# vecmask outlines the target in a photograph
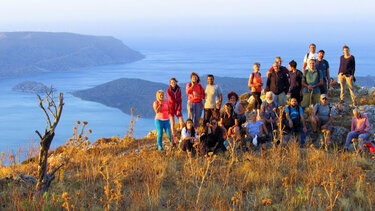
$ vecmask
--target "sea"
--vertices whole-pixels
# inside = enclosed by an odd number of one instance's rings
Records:
[[[51,149],[64,144],[71,138],[76,121],[87,121],[86,130],[91,128],[92,132],[88,137],[91,143],[100,138],[113,136],[124,137],[130,129],[131,116],[122,112],[118,109],[105,106],[101,104],[82,100],[71,95],[72,91],[87,89],[120,78],[136,78],[168,84],[169,78],[175,77],[181,82],[187,82],[192,71],[196,72],[200,75],[209,74],[231,77],[248,78],[252,70],[252,63],[260,62],[262,76],[272,66],[275,56],[281,56],[285,67],[293,58],[297,63],[298,69],[302,68],[303,57],[308,51],[308,43],[301,44],[291,43],[280,44],[260,43],[253,41],[241,44],[230,45],[230,43],[205,46],[200,44],[188,43],[177,44],[161,43],[157,45],[136,45],[130,46],[145,55],[145,59],[133,63],[101,66],[72,71],[41,73],[30,75],[10,78],[0,79],[0,151],[9,154],[20,154],[21,160],[25,158],[26,151],[39,144],[39,139],[35,131],[38,130],[42,135],[46,127],[46,118],[39,105],[39,100],[35,94],[11,91],[13,87],[24,81],[37,81],[54,88],[56,97],[61,91],[64,95],[64,105],[61,119],[55,131],[55,137],[52,143]],[[375,75],[375,56],[374,45],[364,44],[351,45],[351,52],[356,58],[356,75],[361,76]],[[342,43],[329,43],[319,45],[317,42],[317,50],[324,49],[326,53],[325,59],[329,61],[331,76],[337,76],[340,55],[342,55]],[[135,122],[134,137],[143,137],[154,129],[154,120],[142,117]]]

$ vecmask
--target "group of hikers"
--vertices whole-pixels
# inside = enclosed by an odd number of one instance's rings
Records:
[[[259,145],[262,155],[266,149],[266,141],[270,140],[274,130],[281,126],[286,132],[300,135],[300,147],[304,146],[307,130],[304,112],[305,108],[313,106],[313,111],[310,116],[310,120],[313,131],[312,137],[317,138],[320,131],[324,130],[327,143],[331,142],[330,135],[334,114],[332,107],[328,100],[328,95],[331,79],[329,71],[329,64],[324,58],[325,51],[321,50],[316,53],[316,44],[309,44],[310,52],[305,55],[302,70],[297,70],[297,63],[293,60],[289,62],[289,69],[283,66],[281,58],[277,56],[272,66],[267,72],[267,82],[263,83],[260,71],[260,64],[256,62],[253,66],[253,71],[250,75],[248,83],[254,103],[254,110],[245,113],[245,108],[239,100],[238,94],[232,91],[227,94],[227,101],[223,106],[223,94],[220,87],[214,82],[215,78],[212,74],[207,75],[207,85],[204,89],[200,82],[200,77],[193,71],[190,76],[191,81],[186,86],[188,119],[184,122],[182,111],[182,94],[176,78],[171,78],[169,87],[166,93],[167,100],[165,100],[165,91],[159,90],[156,94],[156,100],[153,104],[155,114],[155,123],[157,131],[157,145],[159,150],[163,150],[162,138],[164,129],[173,147],[178,145],[184,151],[191,152],[198,151],[201,155],[210,152],[227,151],[228,147],[236,140],[243,140],[244,149],[249,150],[252,144]],[[353,138],[364,140],[368,139],[370,127],[368,117],[360,112],[356,107],[356,96],[353,89],[355,80],[355,58],[350,53],[348,46],[343,46],[343,54],[340,59],[340,64],[338,78],[341,88],[340,103],[344,103],[345,90],[348,86],[354,109],[351,130],[347,136],[345,150],[347,150]],[[180,126],[179,131],[174,128],[176,115]],[[284,117],[280,125],[280,108],[283,108]],[[267,94],[263,103],[261,99],[262,91]],[[202,111],[204,111],[203,125],[200,125]],[[201,126],[199,134],[197,129]],[[366,142],[362,140],[361,145]]]

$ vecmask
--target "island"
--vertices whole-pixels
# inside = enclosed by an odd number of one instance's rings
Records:
[[[84,100],[97,102],[107,106],[117,108],[129,115],[132,107],[134,110],[134,114],[139,115],[144,118],[150,118],[154,117],[155,113],[152,107],[152,105],[155,100],[155,95],[157,90],[167,90],[169,86],[164,83],[160,83],[139,79],[134,79],[122,78],[102,84],[89,89],[72,92],[74,96]],[[247,86],[248,79],[242,78],[220,77],[215,77],[215,82],[221,87],[223,94],[223,103],[227,101],[227,97],[226,94],[231,91],[234,91],[239,94],[250,91]],[[187,98],[185,91],[186,83],[180,83],[182,91],[183,107],[182,105],[183,112],[186,112],[186,104]],[[207,85],[206,79],[207,75],[201,77],[203,87]]]
[[[109,36],[94,36],[69,33],[33,32],[4,32],[0,34],[0,78],[8,77],[12,77],[31,74],[44,72],[65,71],[74,70],[103,65],[118,64],[133,62],[143,59],[144,55],[136,51],[131,49],[119,40]]]
[[[20,92],[31,93],[43,93],[48,87],[42,83],[33,81],[23,81],[12,88],[12,91]]]

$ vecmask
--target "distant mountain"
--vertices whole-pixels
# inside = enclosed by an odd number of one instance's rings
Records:
[[[73,95],[84,100],[98,102],[107,106],[117,108],[123,112],[129,114],[132,107],[134,110],[134,114],[147,118],[152,118],[155,114],[151,104],[155,101],[155,95],[157,90],[161,90],[166,91],[169,86],[163,83],[159,83],[138,79],[131,79],[121,78],[92,88],[73,92]],[[227,101],[227,93],[231,91],[236,91],[239,95],[249,91],[247,84],[247,79],[241,78],[219,77],[215,77],[215,82],[221,87],[223,94],[223,103]],[[185,92],[186,83],[180,84],[182,90],[182,94],[183,101],[182,105],[183,111],[186,111],[186,104],[187,98]],[[206,76],[201,77],[202,83],[205,89],[206,81]]]
[[[119,40],[109,36],[93,36],[68,33],[32,32],[4,32],[0,34],[0,77],[16,76],[41,72],[63,71],[81,69],[101,65],[115,64],[132,62],[145,58],[142,54],[129,48]]]

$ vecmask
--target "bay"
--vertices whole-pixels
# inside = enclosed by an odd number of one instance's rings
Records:
[[[144,60],[128,64],[110,65],[65,72],[53,72],[13,78],[0,79],[0,135],[0,152],[15,151],[20,148],[26,148],[29,143],[39,143],[35,130],[39,130],[42,134],[45,127],[45,117],[42,111],[38,106],[38,98],[33,94],[22,93],[11,91],[12,87],[26,80],[41,82],[47,85],[51,84],[59,92],[63,92],[65,104],[60,122],[56,130],[56,135],[52,145],[53,148],[63,144],[72,136],[74,126],[76,121],[88,121],[87,128],[92,129],[93,133],[89,135],[89,140],[93,142],[101,137],[124,136],[129,129],[131,117],[117,109],[104,106],[100,104],[81,100],[72,96],[70,92],[77,90],[85,89],[120,78],[137,78],[164,83],[168,83],[169,78],[175,77],[181,82],[187,82],[192,71],[196,72],[200,75],[209,74],[220,76],[247,78],[252,70],[252,63],[261,62],[261,72],[264,76],[277,55],[282,57],[284,67],[292,58],[297,61],[299,70],[301,69],[303,57],[308,52],[308,46],[298,45],[266,45],[248,44],[234,48],[226,47],[214,47],[204,48],[188,45],[163,47],[145,48],[138,50],[147,56]],[[372,69],[375,65],[375,53],[371,50],[373,46],[364,44],[362,45],[352,46],[352,52],[356,59],[357,66],[356,75],[360,76],[375,75]],[[331,75],[336,76],[339,63],[339,57],[342,53],[341,45],[337,44],[321,45],[326,52],[326,59],[330,62]],[[136,124],[134,137],[144,137],[149,131],[154,129],[154,123],[153,119],[140,118]]]

